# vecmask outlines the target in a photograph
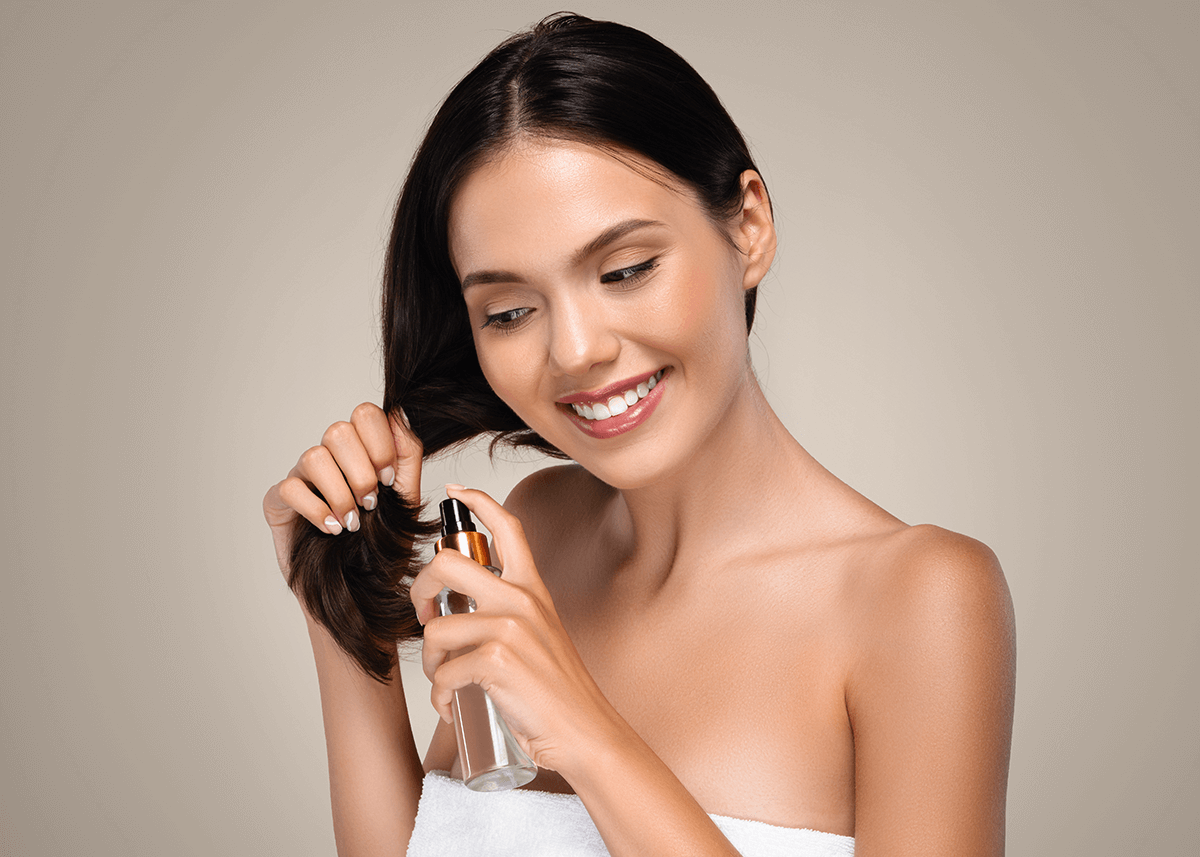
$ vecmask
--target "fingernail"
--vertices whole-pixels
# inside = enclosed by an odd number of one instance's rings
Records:
[[[379,482],[390,488],[395,480],[395,472],[393,467],[389,465],[381,470],[379,473]]]
[[[446,483],[444,487],[448,490],[465,490],[465,486],[455,483]]]
[[[376,492],[372,492],[364,496],[362,503],[363,507],[368,511],[375,510],[377,503],[377,496]]]
[[[359,528],[359,518],[356,510],[351,510],[345,517],[345,527],[352,532],[356,532]]]
[[[399,412],[402,420],[406,428],[411,429],[411,425],[407,416],[403,408],[399,408]]]
[[[343,528],[337,520],[331,515],[323,521],[330,534],[337,535],[341,533]]]

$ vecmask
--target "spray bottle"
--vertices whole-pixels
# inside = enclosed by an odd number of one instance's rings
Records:
[[[484,792],[508,790],[528,783],[536,777],[537,767],[519,745],[482,687],[473,683],[454,692],[452,710],[463,781],[469,789]],[[434,545],[435,553],[444,549],[457,550],[500,576],[501,570],[492,565],[487,538],[477,531],[467,507],[458,500],[448,499],[440,504],[442,536]],[[446,588],[437,597],[440,615],[475,612],[474,600]],[[449,655],[453,658],[469,650],[462,650]]]

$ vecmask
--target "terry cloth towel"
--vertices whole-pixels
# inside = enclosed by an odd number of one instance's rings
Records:
[[[434,770],[425,776],[414,830],[407,853],[409,857],[438,857],[476,855],[503,857],[609,857],[605,845],[579,797],[521,789],[481,794],[471,791],[458,779]],[[709,815],[743,857],[853,857],[854,838],[806,829],[778,827],[761,822]]]

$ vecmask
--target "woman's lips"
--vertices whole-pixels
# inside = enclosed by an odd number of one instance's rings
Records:
[[[581,394],[590,397],[569,404],[576,414],[586,419],[600,421],[619,415],[646,397],[662,376],[663,370],[660,369],[643,380],[634,382],[625,390],[616,385],[611,385],[600,392]]]
[[[597,391],[574,395],[560,401],[572,422],[582,431],[589,436],[603,439],[626,433],[642,424],[653,412],[663,395],[668,370],[664,368],[650,374],[614,384]],[[590,410],[595,418],[589,418],[578,413],[576,407],[583,409],[585,414]],[[633,404],[629,404],[628,399],[637,396]],[[647,390],[643,396],[642,389]]]
[[[635,388],[640,383],[646,383],[650,377],[661,374],[663,368],[619,381],[593,391],[584,391],[559,398],[558,403],[569,405],[573,404],[603,402],[614,396],[622,394],[627,390]]]

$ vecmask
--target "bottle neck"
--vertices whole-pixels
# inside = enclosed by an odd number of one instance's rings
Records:
[[[492,562],[486,536],[478,531],[462,531],[446,534],[434,544],[435,553],[447,548],[458,551],[484,566],[490,566]]]

